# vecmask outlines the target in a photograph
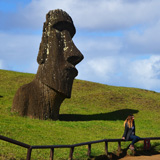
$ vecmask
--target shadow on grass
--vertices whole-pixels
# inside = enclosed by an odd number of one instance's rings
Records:
[[[150,150],[143,150],[143,146],[140,147],[142,148],[137,148],[137,149],[134,154],[134,155],[128,153],[132,153],[131,152],[129,149],[129,145],[126,149],[122,149],[119,153],[118,151],[113,153],[109,153],[107,157],[107,155],[93,156],[92,156],[89,158],[87,159],[90,160],[94,158],[94,160],[118,160],[127,156],[137,157],[140,156],[151,156],[160,154],[160,151],[159,153],[156,149],[157,146],[160,146],[160,143],[157,143],[153,145]]]
[[[89,115],[79,114],[61,114],[59,118],[60,121],[85,121],[100,120],[125,120],[128,115],[130,114],[134,114],[139,112],[138,110],[128,109],[120,109],[122,110],[118,110],[113,112],[104,113],[96,114]]]

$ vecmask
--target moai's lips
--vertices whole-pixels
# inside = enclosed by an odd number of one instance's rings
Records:
[[[80,53],[78,49],[78,54],[75,56],[68,57],[67,62],[68,60],[67,69],[70,73],[71,73],[73,77],[76,77],[78,75],[78,71],[75,66],[81,61],[82,61],[83,57],[84,58],[82,54],[81,55],[81,51]]]
[[[78,75],[78,71],[75,67],[74,65],[70,64],[68,64],[65,70],[66,70],[69,75],[74,78],[75,77]]]

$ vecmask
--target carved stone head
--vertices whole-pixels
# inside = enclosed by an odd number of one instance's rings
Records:
[[[74,35],[76,31],[72,20],[70,16],[65,12],[61,10],[54,10],[49,12],[46,16],[46,22],[44,23],[43,30],[42,40],[40,44],[39,53],[38,52],[37,62],[39,63],[39,67],[37,72],[36,79],[39,79],[40,81],[56,91],[62,93],[65,97],[69,98],[71,97],[71,93],[73,81],[76,76],[77,76],[78,72],[74,65],[78,64],[83,58],[83,56],[81,53],[77,48],[72,40],[72,38]]]

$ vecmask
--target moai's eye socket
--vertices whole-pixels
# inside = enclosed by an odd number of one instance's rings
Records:
[[[53,25],[53,28],[61,32],[61,31],[65,30],[69,31],[69,32],[71,36],[72,37],[73,37],[76,31],[74,26],[72,26],[74,25],[68,22],[62,21],[59,22]]]

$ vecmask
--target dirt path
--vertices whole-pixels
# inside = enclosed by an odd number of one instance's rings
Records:
[[[122,160],[160,160],[160,154],[156,155],[148,156],[127,156],[123,158],[119,159]]]

